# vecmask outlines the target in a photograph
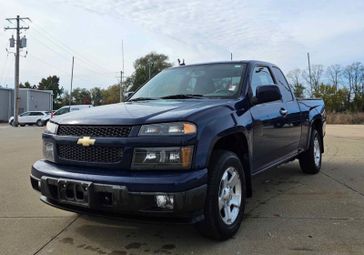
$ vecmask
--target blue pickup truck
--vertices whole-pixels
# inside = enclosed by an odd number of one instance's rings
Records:
[[[242,221],[247,198],[253,195],[252,177],[261,172],[287,162],[298,159],[303,173],[315,174],[320,171],[324,142],[326,115],[323,101],[319,99],[297,100],[292,92],[281,70],[275,65],[259,61],[233,61],[181,66],[166,69],[154,77],[123,103],[97,107],[56,117],[49,121],[42,136],[44,158],[33,164],[30,178],[32,187],[41,193],[41,201],[58,208],[85,214],[111,215],[149,220],[167,220],[194,223],[204,235],[217,240],[226,240],[236,233]]]

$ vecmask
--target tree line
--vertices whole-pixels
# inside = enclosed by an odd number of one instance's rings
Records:
[[[321,98],[325,101],[327,112],[364,112],[364,65],[360,62],[354,62],[351,64],[344,66],[337,64],[331,65],[326,68],[322,65],[311,65],[311,76],[308,70],[295,69],[287,73],[287,78],[297,98],[311,97],[316,98]]]
[[[301,98],[311,97],[312,98],[323,98],[328,112],[364,112],[364,65],[360,62],[355,62],[351,64],[344,66],[337,64],[326,67],[322,65],[312,65],[310,73],[308,70],[296,69],[292,70],[287,73],[287,79],[296,97]],[[126,78],[122,85],[118,84],[111,85],[105,88],[97,87],[90,89],[76,87],[72,92],[71,101],[72,104],[93,104],[95,106],[120,102],[120,87],[122,92],[135,91],[150,79],[164,69],[173,66],[166,55],[152,52],[135,60],[134,65],[134,71],[130,76]],[[27,81],[19,87],[31,88],[43,90],[52,90],[54,95],[54,110],[69,103],[69,92],[60,87],[59,82],[60,78],[54,75],[42,79],[38,85],[32,85]]]

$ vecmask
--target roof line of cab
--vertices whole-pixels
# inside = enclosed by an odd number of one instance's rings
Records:
[[[234,60],[232,61],[225,61],[211,62],[201,63],[191,64],[181,65],[169,68],[168,69],[182,68],[186,67],[197,66],[207,65],[222,64],[244,64],[259,65],[276,66],[275,64],[263,61],[253,60]]]

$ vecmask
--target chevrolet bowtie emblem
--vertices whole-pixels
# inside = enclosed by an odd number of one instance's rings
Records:
[[[77,144],[81,145],[85,147],[89,147],[90,145],[94,145],[94,144],[96,140],[97,139],[91,139],[90,137],[86,136],[85,137],[79,138],[77,142]]]

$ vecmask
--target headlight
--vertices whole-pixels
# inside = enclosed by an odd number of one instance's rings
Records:
[[[192,157],[193,153],[193,146],[187,146],[183,147],[161,147],[139,148],[135,148],[133,158],[132,165],[132,169],[143,170],[170,169],[168,170],[181,169],[189,169],[191,166]]]
[[[52,162],[56,161],[54,159],[54,147],[53,143],[49,142],[45,142],[44,140],[43,145],[43,152],[44,160],[45,158],[47,160]]]
[[[46,133],[55,134],[56,134],[58,128],[58,124],[48,121],[46,126],[45,131]]]
[[[139,136],[153,136],[182,135],[195,134],[197,130],[197,128],[195,124],[187,122],[174,122],[170,123],[163,123],[157,124],[143,125],[141,128],[139,132]]]

